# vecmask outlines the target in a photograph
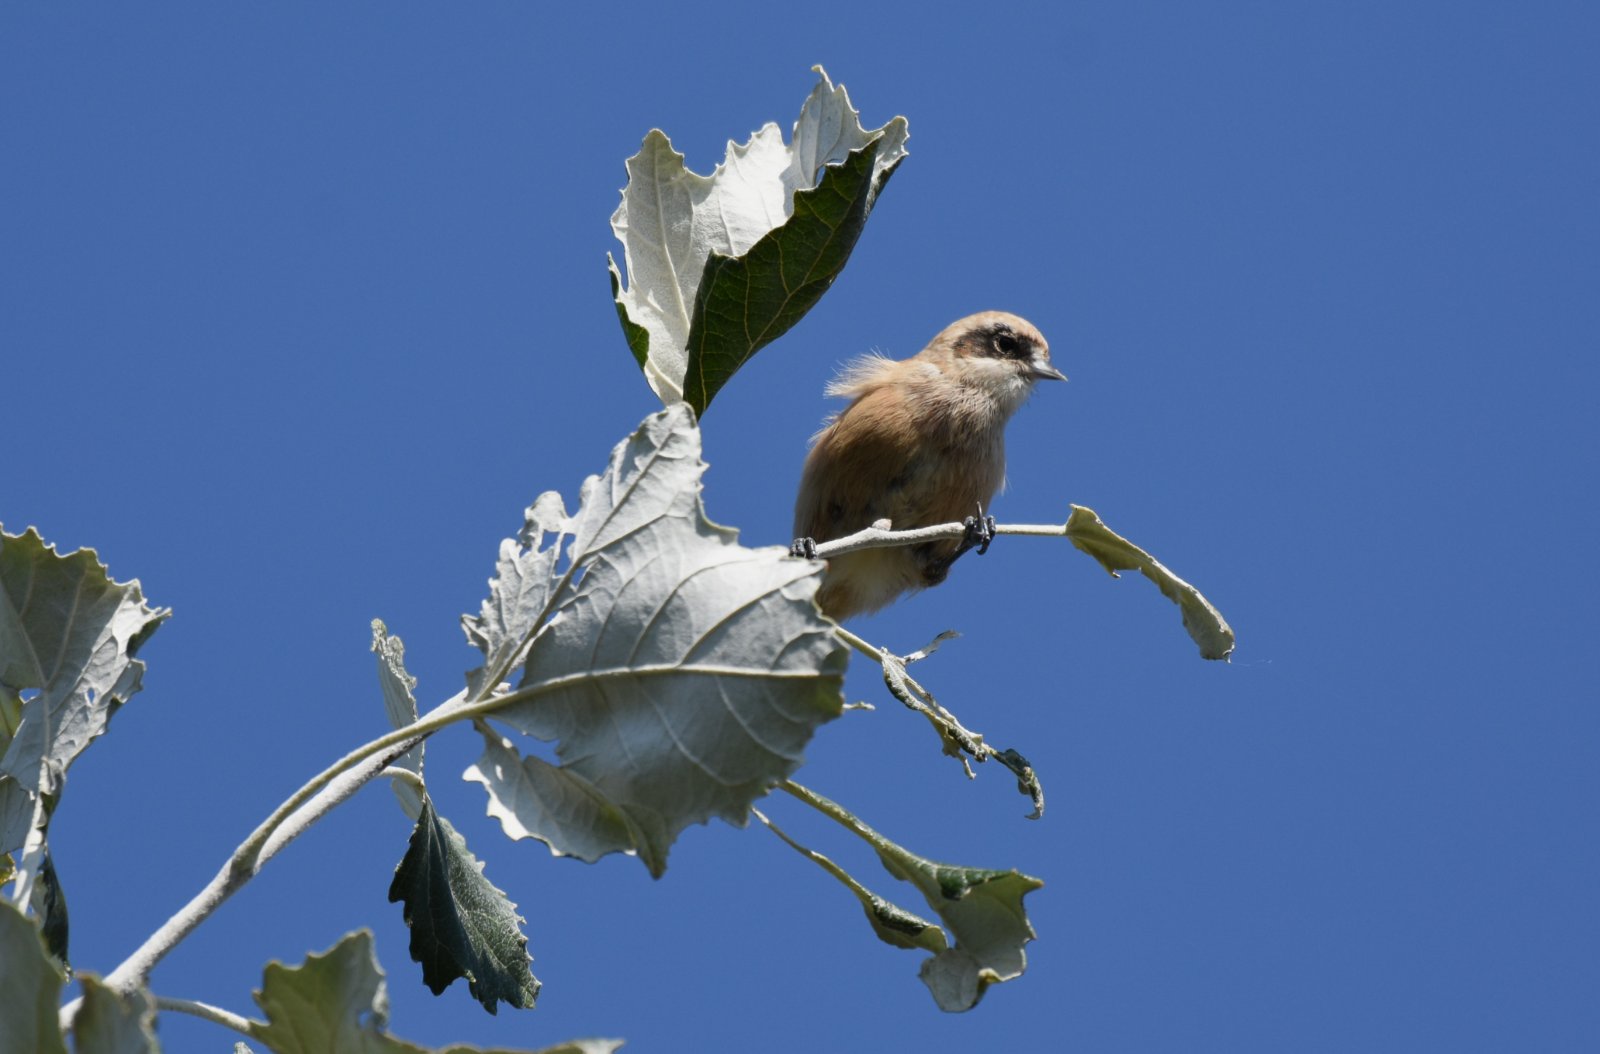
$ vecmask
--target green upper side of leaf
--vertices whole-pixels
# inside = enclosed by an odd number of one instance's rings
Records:
[[[526,937],[519,928],[524,920],[516,913],[514,904],[483,874],[484,864],[473,856],[461,835],[426,801],[389,891],[389,900],[404,903],[406,924],[411,928],[410,954],[423,967],[423,980],[436,996],[458,978],[467,978],[471,994],[492,1014],[500,1000],[522,1009],[533,1007],[540,985],[530,971]]]
[[[730,143],[725,160],[709,177],[690,172],[664,133],[653,129],[627,165],[629,179],[611,226],[624,247],[626,285],[614,259],[609,264],[613,296],[627,342],[650,384],[667,405],[684,398],[700,413],[732,375],[754,352],[786,331],[816,302],[843,267],[881,188],[906,153],[907,125],[903,117],[870,131],[863,128],[846,92],[817,67],[819,82],[805,102],[788,145],[776,125],[768,123],[743,144]]]
[[[786,332],[814,306],[842,270],[866,222],[872,201],[899,162],[878,173],[876,163],[885,141],[881,137],[838,164],[827,165],[822,181],[815,189],[795,192],[793,215],[739,258],[712,252],[696,293],[682,396],[699,413],[754,353]]]

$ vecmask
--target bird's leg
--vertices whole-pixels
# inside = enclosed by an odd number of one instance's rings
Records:
[[[805,559],[816,559],[816,542],[810,537],[802,537],[794,540],[791,545],[790,556]]]
[[[934,586],[943,582],[954,562],[975,547],[980,555],[985,554],[995,535],[995,517],[984,515],[980,504],[977,515],[968,517],[963,522],[965,533],[958,547],[946,555],[934,556],[939,550],[937,545],[918,546],[918,551],[925,586]]]

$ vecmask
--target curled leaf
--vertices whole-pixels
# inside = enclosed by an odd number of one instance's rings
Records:
[[[1109,529],[1092,509],[1072,504],[1072,511],[1065,527],[1065,533],[1074,546],[1093,557],[1115,578],[1120,570],[1137,570],[1156,585],[1165,596],[1180,607],[1184,627],[1199,647],[1202,658],[1227,660],[1235,645],[1234,633],[1220,612],[1194,587],[1174,574],[1147,552]]]
[[[378,675],[386,713],[392,726],[398,729],[414,723],[418,716],[418,707],[413,693],[418,680],[407,672],[404,663],[404,644],[398,636],[391,636],[382,620],[374,619],[371,624],[373,633],[372,650],[377,656]],[[391,785],[404,811],[415,821],[421,816],[424,804],[423,773],[425,742],[421,742],[391,763],[391,767],[411,773],[415,779],[392,779]]]
[[[785,788],[871,845],[890,874],[913,885],[938,916],[949,934],[918,932],[909,941],[895,925],[908,918],[927,926],[921,919],[881,899],[827,859],[783,837],[841,881],[861,900],[879,938],[900,948],[919,947],[936,953],[921,964],[920,975],[942,1010],[959,1013],[975,1006],[990,985],[1019,977],[1027,967],[1023,946],[1036,937],[1023,906],[1024,895],[1043,886],[1042,881],[1012,869],[1003,871],[942,864],[925,859],[884,837],[835,802],[791,782]]]

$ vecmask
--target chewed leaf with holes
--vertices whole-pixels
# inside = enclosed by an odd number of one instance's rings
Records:
[[[663,873],[670,844],[685,827],[717,817],[742,827],[753,802],[801,765],[803,750],[819,725],[841,713],[845,649],[813,604],[822,564],[792,558],[781,548],[741,548],[734,531],[708,522],[700,502],[700,434],[688,407],[680,403],[651,417],[614,451],[606,472],[585,482],[580,509],[561,521],[549,548],[567,547],[568,562],[552,570],[545,608],[526,632],[531,636],[517,689],[492,716],[540,739],[556,742],[560,765],[524,765],[508,741],[470,773],[491,795],[491,809],[512,837],[539,837],[556,851],[589,858],[614,850],[636,852],[654,875]],[[485,655],[523,652],[485,639]],[[501,567],[544,562],[512,559],[502,551]],[[544,543],[541,531],[523,537],[534,548]]]
[[[787,146],[777,125],[769,122],[744,144],[729,144],[726,159],[709,177],[690,172],[664,133],[653,129],[627,167],[629,180],[611,226],[625,249],[628,285],[611,262],[612,291],[624,334],[654,391],[668,404],[683,398],[700,413],[746,359],[791,328],[817,301],[842,270],[886,181],[906,154],[907,124],[902,116],[875,130],[864,130],[846,92],[818,66],[819,82],[805,103]]]

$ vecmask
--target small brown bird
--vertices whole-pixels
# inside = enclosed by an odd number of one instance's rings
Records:
[[[886,518],[898,530],[961,521],[968,527],[967,536],[906,547],[865,549],[832,558],[816,599],[823,612],[836,620],[882,608],[906,592],[940,584],[958,557],[976,545],[983,553],[992,537],[993,519],[982,512],[1005,481],[1004,427],[1040,379],[1066,380],[1051,364],[1047,342],[1035,327],[1016,315],[990,310],[964,318],[943,329],[917,356],[898,362],[873,353],[851,363],[826,389],[826,395],[853,400],[816,435],[803,470],[795,512],[796,555],[810,553],[808,542],[820,543],[848,535]]]

